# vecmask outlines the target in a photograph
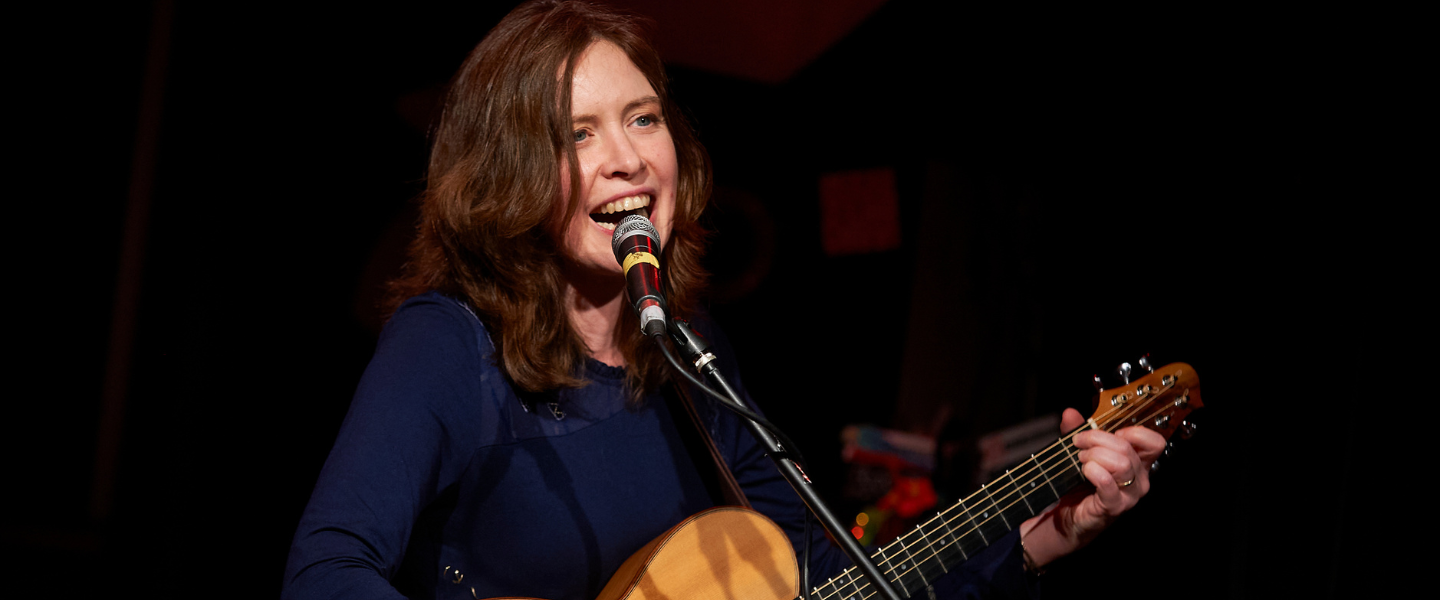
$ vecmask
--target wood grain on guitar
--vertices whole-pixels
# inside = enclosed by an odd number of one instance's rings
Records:
[[[931,582],[1045,508],[1084,481],[1071,439],[1075,433],[1089,429],[1113,431],[1130,426],[1146,426],[1168,438],[1186,425],[1185,416],[1201,406],[1198,374],[1186,363],[1172,363],[1124,385],[1100,392],[1097,410],[1087,424],[1071,432],[1004,475],[879,550],[872,558],[903,595],[914,596]],[[794,550],[779,527],[761,514],[739,507],[718,507],[694,515],[646,545],[626,560],[601,593],[600,600],[791,600],[799,595],[798,567]],[[815,596],[828,600],[861,600],[876,594],[864,576],[853,567],[814,589]]]
[[[690,517],[640,549],[624,562],[599,595],[599,600],[791,600],[799,595],[798,565],[793,547],[779,526],[763,515],[746,508],[727,506],[706,510]],[[521,600],[506,598],[493,600]]]

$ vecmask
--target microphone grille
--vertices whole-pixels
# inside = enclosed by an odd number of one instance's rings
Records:
[[[659,232],[648,218],[637,214],[633,214],[625,217],[617,224],[612,239],[612,252],[618,255],[620,247],[624,239],[634,235],[644,235],[650,237],[658,248],[660,241]]]

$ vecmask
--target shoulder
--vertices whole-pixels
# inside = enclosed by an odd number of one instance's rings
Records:
[[[354,404],[396,408],[426,406],[433,412],[447,413],[456,410],[474,411],[487,400],[501,402],[513,393],[494,360],[494,350],[484,326],[475,314],[461,302],[434,292],[408,299],[395,313],[382,331],[373,357],[365,372],[355,398]]]
[[[377,342],[374,361],[403,365],[444,367],[448,365],[478,367],[492,364],[493,347],[484,326],[475,314],[462,302],[435,292],[431,292],[408,299],[402,305],[385,325]]]
[[[385,325],[380,338],[381,345],[391,342],[400,342],[413,337],[454,337],[465,343],[480,342],[477,347],[487,350],[492,347],[484,326],[475,313],[463,302],[436,292],[428,292],[406,300]]]

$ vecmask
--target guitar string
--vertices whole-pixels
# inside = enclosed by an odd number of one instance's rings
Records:
[[[1168,408],[1167,404],[1156,402],[1166,394],[1161,393],[1144,402],[1124,407],[1111,412],[1096,421],[1100,429],[1111,432],[1125,426],[1126,418],[1133,418],[1135,413],[1147,410],[1151,411],[1141,422],[1150,420]],[[982,488],[981,491],[992,490],[990,494],[992,504],[998,509],[997,515],[1003,518],[1003,514],[1024,501],[1032,492],[1026,493],[1016,481],[1007,492],[1004,484],[990,488]],[[1036,463],[1039,468],[1043,469],[1047,478],[1052,470],[1050,466],[1045,466],[1043,460]],[[984,520],[975,525],[972,531],[980,528],[994,519],[994,517],[986,516]],[[945,550],[948,546],[960,543],[960,539],[952,535],[955,541],[946,543],[938,549]],[[1061,441],[1068,441],[1086,428],[1081,427]],[[999,501],[995,500],[993,489],[1000,488],[1003,494]],[[915,566],[898,576],[903,578],[908,572],[923,568],[921,564],[915,564]],[[936,519],[934,518],[919,526],[916,530],[923,530],[924,526],[932,522]],[[1029,473],[1036,469],[1032,468],[1025,473],[1021,473],[1022,480]],[[915,530],[904,535],[900,539],[910,536],[915,535]],[[1032,484],[1038,479],[1032,478],[1023,480]],[[969,498],[974,500],[981,493],[978,491]],[[999,505],[1000,501],[1008,502],[1002,509]],[[1007,529],[1013,529],[1006,520]],[[1067,453],[1069,448],[1063,448]],[[950,521],[945,521],[947,527]],[[1051,444],[1053,448],[1057,444]],[[1015,475],[1012,471],[1010,475]]]
[[[983,521],[976,523],[976,519],[971,515],[970,521],[964,525],[975,524],[975,527],[957,534],[952,527],[950,537],[953,541],[947,542],[936,551],[944,551],[950,546],[961,542],[964,537],[972,533],[993,518],[988,517]],[[916,565],[894,576],[897,567],[889,563],[888,559],[883,561],[889,567],[885,572],[887,576],[904,587],[902,579],[912,571],[921,566],[917,563]],[[857,568],[852,566],[841,572],[841,576],[833,578],[825,584],[835,588],[833,592],[827,593],[822,593],[819,587],[812,589],[816,592],[821,592],[821,599],[827,599],[838,594],[843,596],[844,592],[838,587],[834,586],[834,580],[853,572],[852,571]],[[1086,429],[1083,426],[1055,443],[1050,447],[1037,454],[1037,458],[1041,458],[1048,461],[1053,458],[1062,458],[1056,453],[1052,453],[1052,456],[1040,456],[1051,450],[1074,435]],[[869,598],[879,592],[877,590],[871,590],[868,594],[865,589],[871,587],[867,578],[863,585],[855,585],[853,574],[849,585],[855,587],[855,592],[859,593],[862,599]],[[887,550],[894,546],[900,540],[906,536],[897,537],[897,542],[893,542],[888,546],[881,548],[878,554],[885,557]],[[959,515],[953,518],[944,519],[942,522],[948,524],[965,515]],[[937,518],[941,518],[942,513],[921,525],[921,527],[934,522]],[[978,491],[966,500],[974,500],[979,493]],[[1065,468],[1069,467],[1061,460],[1060,465]],[[954,507],[945,511],[945,514],[954,510]],[[1047,467],[1046,472],[1051,471]]]
[[[1166,404],[1159,403],[1158,400],[1166,395],[1171,390],[1183,387],[1182,396],[1189,391],[1189,386],[1180,386],[1178,381],[1157,394],[1142,402],[1118,408],[1096,420],[1094,424],[1107,431],[1113,431],[1124,425],[1125,419],[1130,416],[1133,422],[1140,421],[1132,418],[1133,413],[1148,409],[1153,409],[1151,414],[1146,416],[1144,421],[1150,420],[1160,412],[1168,408]],[[1048,475],[1052,468],[1044,465],[1052,456],[1042,456],[1058,447],[1065,452],[1067,459],[1069,456],[1068,447],[1059,447],[1064,443],[1068,441],[1086,428],[1082,426],[1075,431],[1059,440],[1032,458],[1036,465]],[[1018,492],[1020,500],[1024,501],[1032,493],[1025,493],[1013,478],[1014,472],[1008,472],[1012,479],[1011,491],[1005,493],[1002,498],[1010,503],[1004,508],[1000,509],[1001,513],[1016,505],[1016,501],[1009,499]],[[955,541],[947,543],[939,549],[944,550],[951,545],[960,543],[961,540],[948,525],[952,519],[945,519],[941,521],[951,532],[950,537]],[[921,568],[925,564],[911,560],[916,565],[895,577],[898,581],[911,571]],[[994,519],[988,516],[985,520],[976,525],[973,529],[962,534],[967,535]],[[943,518],[943,513],[937,513],[937,516],[920,525],[917,529],[923,529],[924,526],[934,522],[936,518]],[[854,578],[852,574],[850,583],[863,597],[867,597],[860,586],[854,586]],[[835,593],[840,593],[839,588],[833,584],[836,578],[832,578],[828,583],[822,585],[829,585],[835,589]],[[897,541],[902,543],[904,538],[915,534],[914,530],[900,537]],[[1022,478],[1034,471],[1034,467],[1021,474]],[[850,574],[854,566],[842,572],[841,576]],[[980,492],[978,491],[967,499],[974,501]],[[888,573],[894,573],[895,567],[891,564]],[[1036,479],[1028,479],[1027,482],[1031,483],[1033,488]],[[998,502],[995,502],[991,493],[991,501],[998,509]],[[820,592],[820,587],[812,588],[812,592]],[[1053,457],[1059,457],[1059,452],[1052,452]],[[932,549],[932,555],[938,557],[937,551]],[[896,542],[892,542],[887,548],[893,547]],[[954,509],[953,507],[943,512],[949,512]],[[1000,488],[1004,491],[1004,484],[1001,484]],[[834,594],[827,594],[823,597],[828,597]],[[882,548],[881,556],[885,555]],[[973,514],[970,521],[974,521]],[[963,507],[963,502],[958,505]],[[983,487],[981,491],[987,491]],[[1036,462],[1037,458],[1042,459]]]
[[[1081,431],[1085,430],[1085,427],[1081,427],[1054,443],[1049,447],[1037,454],[1037,457],[1045,461],[1049,461],[1062,458],[1058,452],[1051,452],[1055,449]],[[973,528],[956,534],[952,527],[950,537],[955,541],[947,543],[939,548],[940,552],[944,550],[955,543],[959,543],[961,539],[973,532],[990,519],[988,517],[986,520],[979,523]],[[908,569],[897,576],[893,575],[897,567],[889,563],[888,559],[883,561],[889,567],[884,573],[895,581],[899,580],[915,568]],[[902,536],[890,544],[880,549],[878,554],[883,557],[887,555],[887,551],[906,536]],[[867,579],[864,586],[854,586],[863,599],[871,597],[865,593],[865,588],[870,586]],[[942,518],[944,514],[956,509],[952,507],[932,518],[920,526],[922,527],[934,522],[938,518]],[[834,595],[843,593],[837,586],[834,592],[822,595],[821,598],[829,598]],[[965,515],[959,515],[952,518],[944,518],[942,522],[947,525]],[[856,568],[852,566],[841,572],[841,576],[848,574]],[[969,500],[973,502],[979,494],[978,491],[964,500]],[[841,578],[838,576],[825,584],[834,587],[834,579]],[[854,579],[852,575],[850,585],[854,585]],[[1060,463],[1062,467],[1066,466],[1063,460]],[[973,515],[970,519],[971,523],[975,521]],[[1047,472],[1052,470],[1049,468],[1045,468]],[[963,506],[963,501],[958,505]],[[813,590],[819,591],[818,587]]]
[[[1055,447],[1083,429],[1082,428],[1051,445],[1051,447],[1041,451],[1039,454],[1042,460],[1050,460],[1054,454],[1050,452]],[[942,551],[952,544],[959,542],[960,539],[970,534],[974,529],[963,531],[958,534],[954,533],[954,529],[952,527],[950,537],[955,542],[948,542],[938,550]],[[949,518],[943,518],[944,513],[941,513],[920,526],[922,527],[933,522],[938,518],[943,520],[941,521],[947,525],[951,522],[961,517]],[[870,585],[867,579],[864,587],[856,586],[856,591],[860,593],[862,598],[868,598],[864,588]],[[896,566],[887,563],[888,568],[885,575],[890,576],[895,573]],[[888,553],[884,552],[895,544],[894,541],[888,546],[881,548],[879,555],[884,556]],[[901,579],[910,571],[908,570],[892,578],[897,580]],[[973,502],[980,492],[977,492],[966,499]],[[840,593],[840,589],[836,589],[834,593],[823,595],[822,598],[828,598],[836,593]],[[856,567],[851,567],[841,574],[846,575]],[[955,509],[953,507],[943,512],[949,513]],[[833,584],[833,579],[826,584],[828,585]],[[963,506],[963,499],[959,506]],[[853,575],[852,578],[851,576],[853,586]]]
[[[1068,442],[1076,435],[1081,432],[1088,429],[1082,426],[1070,434],[1058,440],[1049,447],[1037,454],[1036,458],[1042,459],[1039,461],[1035,461],[1038,466],[1048,474],[1052,470],[1051,466],[1046,466],[1043,464],[1053,458],[1060,459],[1060,452],[1051,452],[1063,443]],[[1127,409],[1118,409],[1094,423],[1100,424],[1102,429],[1109,431],[1113,431],[1123,424],[1127,413],[1135,411]],[[938,560],[938,551],[942,551],[951,545],[960,543],[962,537],[994,520],[994,517],[987,516],[984,520],[976,524],[974,528],[958,536],[954,534],[952,529],[951,537],[953,541],[945,543],[937,550],[932,550],[932,554],[936,554]],[[1018,492],[1022,501],[1029,495],[1022,490],[1017,486],[1011,485],[1012,490],[1000,498],[1009,502],[1006,507],[1000,509],[1001,513],[1017,505],[1018,502],[1009,498]],[[864,586],[855,585],[854,578],[851,574],[849,585],[855,588],[855,592],[859,593],[862,599],[867,599],[879,592],[876,589],[867,595],[865,588],[871,587],[867,579]],[[913,560],[912,558],[911,563],[915,565],[895,577],[896,581],[904,587],[902,579],[911,572],[921,568],[925,564]],[[829,598],[837,594],[842,595],[844,593],[839,587],[834,585],[835,579],[841,578],[838,576],[823,585],[829,585],[835,590],[830,593],[822,593],[821,598]],[[902,536],[885,548],[881,548],[880,556],[885,556],[884,550],[892,547],[897,543],[902,543],[904,538],[914,534],[916,532],[912,531]],[[920,526],[921,530],[926,525],[931,523],[942,515],[937,514],[937,517],[933,517],[928,521]],[[842,576],[850,574],[854,567],[852,567],[842,572]],[[977,492],[967,499],[974,501],[980,492]],[[1152,403],[1147,403],[1133,408],[1137,410]],[[894,573],[895,568],[892,564],[887,573]],[[812,588],[813,592],[822,592],[818,586],[817,588]],[[1164,409],[1165,405],[1159,405],[1155,407],[1160,410]],[[1062,447],[1059,449],[1066,452],[1068,457],[1068,448]],[[1069,468],[1062,459],[1061,464],[1064,468]],[[954,519],[948,519],[943,521],[946,525]],[[1033,472],[1036,469],[1030,468],[1027,473]],[[998,509],[998,502],[993,501],[993,493],[992,500]],[[1050,452],[1050,456],[1044,456],[1046,452]],[[974,521],[973,514],[970,521]],[[950,512],[953,508],[944,512]],[[1028,480],[1033,483],[1034,479]],[[1000,487],[1003,489],[1003,483]],[[1147,420],[1151,417],[1147,416]],[[1024,473],[1021,477],[1025,477]]]
[[[1137,424],[1147,422],[1169,407],[1168,404],[1157,402],[1161,397],[1165,396],[1167,391],[1181,388],[1178,381],[1166,389],[1142,402],[1125,405],[1107,413],[1094,421],[1094,425],[1100,425],[1099,429],[1111,432],[1123,427],[1127,416],[1133,419],[1132,414],[1149,408],[1153,411],[1143,419],[1136,421]],[[1030,462],[1035,463],[1035,467],[1030,467],[1025,473],[1021,473],[1022,478],[1032,473],[1038,468],[1042,470],[1047,479],[1051,479],[1048,474],[1053,471],[1051,467],[1044,464],[1052,458],[1060,458],[1061,452],[1051,452],[1057,448],[1064,453],[1065,458],[1069,458],[1069,448],[1063,446],[1079,433],[1085,431],[1088,427],[1082,426],[1064,436],[1048,447],[1035,455]],[[990,497],[991,502],[1000,510],[995,514],[999,516],[1022,501],[1031,494],[1023,491],[1016,483],[1012,483],[1010,491],[1001,496],[1001,500],[1009,502],[1004,508],[1000,508],[992,493]],[[985,519],[975,524],[970,530],[956,535],[952,527],[950,537],[953,541],[945,543],[936,550],[932,548],[932,554],[938,559],[938,552],[961,542],[961,538],[977,530],[994,519],[987,514]],[[960,515],[950,519],[944,519],[943,514],[953,511],[956,507],[951,507],[917,527],[918,530],[938,519],[942,519],[942,524],[947,525],[965,515]],[[911,562],[914,566],[895,576],[894,580],[898,582],[909,573],[921,568],[924,563],[916,561],[912,558]],[[824,599],[843,592],[833,584],[837,576],[821,586],[812,589],[812,593],[820,591],[820,587],[827,585],[834,587],[836,591],[820,596]],[[904,538],[915,534],[914,530],[901,536],[889,545],[881,549],[880,555],[885,556],[884,550],[892,548],[895,544],[903,542]],[[865,594],[864,587],[869,587],[868,579],[863,587],[854,585],[854,577],[850,576],[851,584],[863,598],[871,597]],[[981,489],[964,500],[975,500],[981,492],[988,491],[983,485]],[[895,572],[895,565],[888,565],[888,558],[885,563],[890,567],[886,572],[887,576]],[[857,567],[853,566],[842,571],[841,576],[848,574]],[[1024,479],[1024,481],[1033,484],[1038,478]],[[1189,389],[1187,385],[1179,395],[1184,395]],[[1010,499],[1018,492],[1019,500]],[[970,522],[975,521],[974,515],[970,515]],[[1004,491],[1004,483],[997,487]],[[964,507],[963,501],[956,506]],[[1015,473],[1011,471],[1012,481]],[[1045,456],[1047,452],[1053,456]],[[1092,425],[1088,422],[1084,425]]]
[[[1118,407],[1095,421],[1099,428],[1108,432],[1112,432],[1125,426],[1127,417],[1137,424],[1146,422],[1170,407],[1157,401],[1167,394],[1163,391],[1144,402]],[[1047,477],[1052,468],[1044,464],[1052,457],[1045,456],[1048,451],[1058,458],[1061,452],[1053,452],[1058,448],[1064,451],[1065,457],[1069,457],[1068,447],[1061,446],[1086,429],[1083,425],[1035,455],[1027,462],[1035,465],[1017,474],[1023,479],[1031,475],[1036,468],[1042,469]],[[1006,507],[1015,506],[1015,501],[1010,499],[1011,495],[1018,492],[1022,494],[1021,499],[1028,496],[1016,480],[1010,487],[1011,491],[1000,498],[1011,503]],[[1003,491],[1007,485],[1003,483],[992,488],[984,487],[965,499],[974,502],[982,492],[998,488]],[[1151,410],[1143,419],[1134,419],[1134,413]],[[919,527],[927,525],[944,514],[940,513]],[[1033,485],[1039,478],[1032,478],[1022,481]],[[1006,473],[1013,479],[1017,472],[1011,471]],[[1179,395],[1183,395],[1190,389],[1186,386]],[[901,537],[914,535],[913,531]],[[1171,389],[1180,387],[1172,384]],[[945,524],[949,524],[952,520],[946,520]],[[950,512],[953,507],[943,512]]]
[[[1049,452],[1062,443],[1067,441],[1076,434],[1086,428],[1082,427],[1054,443],[1049,447],[1037,454],[1037,458],[1039,458],[1043,461],[1050,461],[1063,458],[1057,452]],[[936,552],[944,551],[950,546],[960,542],[965,537],[992,519],[991,517],[987,517],[985,520],[975,524],[975,527],[957,534],[952,527],[949,537],[954,541],[949,541],[940,546]],[[898,575],[894,575],[896,568],[894,565],[890,565],[886,560],[888,568],[886,572],[887,576],[892,576],[897,582],[902,579],[912,571],[920,567],[920,563],[916,563],[916,566],[906,570]],[[867,579],[864,586],[854,586],[862,598],[869,598],[877,590],[872,590],[871,594],[866,593],[865,588],[871,587]],[[886,555],[885,551],[907,536],[901,536],[897,541],[881,549],[880,554],[882,556]],[[822,595],[821,598],[829,598],[837,594],[844,594],[838,587],[834,592]],[[938,518],[942,518],[944,513],[941,513],[921,525],[923,527],[932,523]],[[948,524],[965,515],[959,515],[955,517],[943,519],[941,523]],[[965,500],[974,501],[980,492],[977,492]],[[842,572],[842,575],[847,574],[856,567],[851,567]],[[1062,459],[1060,464],[1062,467],[1069,468]],[[954,507],[943,512],[947,513],[955,510]],[[975,519],[972,515],[970,518],[971,523],[975,523]],[[833,579],[825,585],[832,585],[834,581]],[[1053,469],[1047,467],[1044,469],[1048,472]],[[905,535],[910,535],[914,532],[910,532]],[[819,592],[819,587],[814,589]],[[853,584],[853,576],[852,579],[852,586]],[[963,507],[963,500],[961,504]],[[903,582],[900,584],[903,586]]]
[[[1100,428],[1110,432],[1124,426],[1125,419],[1132,416],[1130,413],[1138,412],[1147,409],[1153,409],[1151,413],[1144,418],[1145,422],[1154,417],[1169,407],[1154,401],[1165,395],[1163,391],[1161,394],[1157,394],[1153,399],[1135,405],[1117,409],[1097,420],[1095,423],[1102,426]],[[1031,494],[1027,493],[1020,489],[1018,485],[1012,485],[1010,491],[1001,498],[1010,502],[1005,508],[1000,509],[1001,513],[1017,505],[1016,501],[1009,498],[1016,493],[1020,494],[1019,498],[1022,501]],[[1049,448],[1042,450],[1041,454],[1052,450],[1061,442],[1066,442],[1075,435],[1087,429],[1082,426],[1070,434],[1059,440]],[[921,568],[925,565],[912,560],[915,566],[900,574],[897,578],[897,582],[910,572]],[[939,549],[943,550],[951,545],[961,543],[962,540],[954,535],[952,529],[952,534],[953,542],[948,542]],[[988,516],[985,520],[980,522],[972,531],[981,527],[994,519]],[[869,597],[860,586],[855,586],[857,593],[858,591],[863,599]],[[901,537],[901,540],[916,533],[912,531]],[[921,525],[918,529],[923,529],[924,525],[934,522],[935,518],[932,519],[926,523]],[[979,495],[978,491],[969,498],[973,500]],[[1042,467],[1047,473],[1051,470],[1050,467]],[[848,569],[841,575],[850,573],[851,569]],[[833,585],[833,579],[826,585]],[[817,593],[820,588],[813,588]],[[828,597],[834,594],[828,594],[823,597]],[[1058,453],[1054,453],[1054,457],[1058,457]],[[835,592],[839,593],[840,591],[837,587]],[[1043,464],[1042,460],[1036,464]],[[868,580],[865,587],[869,587]],[[973,514],[970,520],[974,521]],[[1187,393],[1189,388],[1184,388]],[[1062,450],[1068,450],[1068,448],[1062,448]],[[1038,454],[1036,458],[1042,458]],[[1004,488],[1004,484],[998,487]],[[943,523],[949,524],[948,520]],[[1033,484],[1033,480],[1028,480]],[[968,531],[963,535],[968,535]],[[933,573],[934,569],[929,569]],[[995,503],[998,509],[998,503]],[[892,566],[891,572],[894,571]],[[853,575],[852,578],[851,576],[853,586]],[[1012,471],[1011,475],[1015,474]]]
[[[1039,460],[1034,461],[1034,466],[1018,473],[1020,479],[1015,481],[1016,471],[1006,473],[1012,478],[1012,483],[1008,484],[1001,482],[998,486],[985,487],[970,496],[971,500],[977,499],[981,491],[988,491],[991,502],[998,510],[997,515],[1001,515],[1003,520],[1003,514],[1023,502],[1035,492],[1026,492],[1024,484],[1030,484],[1031,488],[1042,489],[1034,484],[1040,480],[1032,475],[1037,470],[1042,471],[1042,475],[1048,479],[1055,470],[1052,465],[1047,464],[1049,458],[1059,459],[1061,452],[1053,452],[1050,457],[1036,455]],[[1166,408],[1164,405],[1147,403],[1136,407],[1118,409],[1102,420],[1095,421],[1100,429],[1111,432],[1125,426],[1125,419],[1134,415],[1129,414],[1150,408],[1154,409],[1151,414],[1146,416],[1147,420]],[[1086,429],[1082,427],[1061,441],[1070,442],[1073,437]],[[986,517],[976,527],[977,529],[994,518]],[[1074,447],[1071,442],[1067,448],[1061,448],[1068,459],[1069,447]],[[936,519],[932,519],[916,528],[921,529]],[[906,534],[902,538],[917,534],[913,531]],[[998,489],[1002,494],[997,498],[994,491]],[[1002,502],[1007,503],[1003,508],[998,505]],[[1076,474],[1084,476],[1077,468]],[[1058,443],[1046,450],[1052,450]],[[944,522],[948,526],[951,520]],[[1038,514],[1032,510],[1032,514]]]

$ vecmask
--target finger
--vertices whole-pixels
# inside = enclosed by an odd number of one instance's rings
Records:
[[[1096,464],[1102,468],[1117,482],[1133,481],[1139,469],[1138,460],[1133,460],[1126,453],[1118,452],[1108,448],[1100,447],[1080,451],[1078,458],[1083,464]]]
[[[1116,435],[1131,445],[1143,462],[1147,464],[1156,460],[1164,449],[1166,442],[1163,436],[1156,432],[1142,427],[1129,427],[1119,431]]]
[[[1075,438],[1075,444],[1077,448],[1086,449],[1093,449],[1104,448],[1129,458],[1137,470],[1143,465],[1154,461],[1153,458],[1147,461],[1141,459],[1134,445],[1128,438],[1102,431],[1095,430],[1079,433]],[[1140,435],[1143,442],[1148,447],[1153,441],[1143,434],[1132,433],[1131,435]],[[1158,448],[1163,449],[1164,442],[1162,437]],[[1153,452],[1158,457],[1159,449]]]
[[[1067,408],[1062,413],[1061,429],[1062,433],[1067,433],[1081,426],[1086,421],[1077,409]]]
[[[1120,430],[1110,439],[1099,440],[1108,448],[1115,448],[1111,441],[1116,441],[1126,446],[1123,452],[1128,456],[1132,464],[1132,476],[1127,476],[1112,469],[1112,473],[1121,482],[1129,481],[1135,487],[1121,486],[1127,492],[1142,496],[1148,493],[1149,485],[1148,480],[1149,470],[1148,466],[1155,462],[1165,447],[1165,438],[1158,433],[1142,427],[1131,427]]]
[[[1076,446],[1082,449],[1079,457],[1081,461],[1098,460],[1111,474],[1117,481],[1129,483],[1120,487],[1127,493],[1142,496],[1148,493],[1148,470],[1146,466],[1154,460],[1142,460],[1131,443],[1125,438],[1102,431],[1087,431],[1077,435],[1075,439]],[[1142,442],[1150,444],[1154,440]],[[1163,437],[1160,444],[1163,448]],[[1146,436],[1142,435],[1142,441]]]
[[[1101,430],[1089,430],[1077,433],[1073,440],[1076,447],[1083,449],[1101,447],[1108,448],[1117,452],[1134,452],[1131,442],[1112,433]]]
[[[1107,516],[1112,518],[1124,512],[1131,503],[1110,472],[1098,463],[1093,462],[1085,464],[1082,468],[1082,472],[1095,489],[1093,497],[1100,512]]]

